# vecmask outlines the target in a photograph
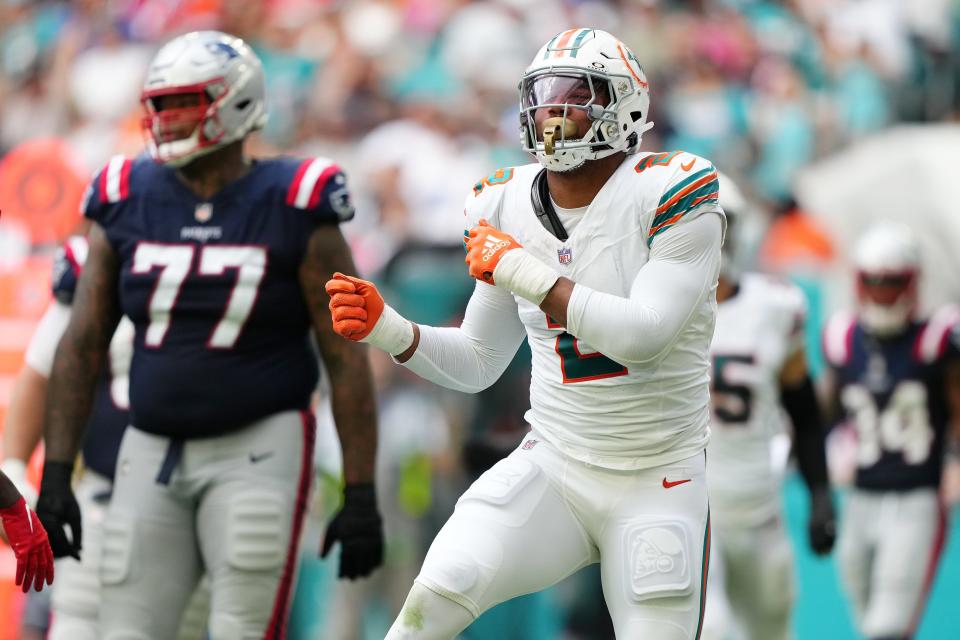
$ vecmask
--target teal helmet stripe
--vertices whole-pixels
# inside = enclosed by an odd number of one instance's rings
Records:
[[[577,34],[571,47],[571,57],[576,57],[579,49],[583,41],[587,35],[593,32],[593,29],[583,29]]]

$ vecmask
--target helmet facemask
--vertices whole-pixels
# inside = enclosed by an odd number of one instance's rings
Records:
[[[535,155],[543,166],[551,171],[564,172],[579,168],[584,162],[609,156],[619,151],[631,152],[638,146],[639,137],[627,123],[620,123],[617,105],[636,90],[632,79],[626,76],[616,76],[575,67],[551,67],[532,72],[524,76],[520,85],[520,114],[522,141],[524,150]],[[582,136],[577,134],[585,128],[584,122],[589,124]]]
[[[261,62],[254,52],[239,38],[216,31],[197,31],[178,36],[163,46],[155,56],[148,70],[141,99],[146,115],[143,122],[151,155],[158,161],[174,167],[182,167],[194,159],[239,140],[265,124],[266,119],[264,79]]]
[[[181,166],[196,157],[214,150],[219,147],[225,133],[219,117],[219,106],[228,95],[222,79],[218,78],[202,84],[179,87],[168,87],[143,93],[141,101],[146,113],[143,119],[143,128],[149,138],[148,143],[155,156],[163,162],[172,166]],[[173,101],[186,105],[169,107],[163,103]],[[195,100],[183,100],[187,97],[195,97]]]
[[[918,305],[918,285],[921,263],[919,243],[909,227],[899,223],[881,222],[870,227],[859,239],[854,251],[853,260],[857,278],[856,287],[859,319],[865,330],[869,333],[879,337],[893,336],[904,332],[916,313]]]
[[[857,293],[860,319],[866,329],[872,334],[879,336],[895,335],[904,330],[916,311],[917,303],[917,270],[873,272],[860,270],[857,274]]]

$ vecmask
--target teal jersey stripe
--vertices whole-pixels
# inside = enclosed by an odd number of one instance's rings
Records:
[[[685,212],[686,209],[690,207],[692,202],[698,198],[718,191],[718,184],[716,180],[711,180],[696,189],[690,193],[685,195],[678,200],[665,211],[657,215],[651,224],[651,228],[656,227],[679,213]]]
[[[675,195],[693,183],[715,171],[712,166],[691,175],[664,193],[659,203],[658,208],[666,203]]]
[[[463,235],[464,236],[463,241],[463,246],[466,253],[468,251],[467,242],[470,237],[469,232],[470,231],[465,229]]]
[[[592,29],[583,29],[577,35],[573,42],[572,47],[571,57],[576,57],[582,42],[587,35],[592,32]]]
[[[652,233],[648,238],[647,242],[649,247],[652,241],[656,236],[665,231],[672,228],[680,219],[672,223],[664,225]],[[716,198],[711,198],[703,201],[701,205],[709,204],[718,205],[720,201]],[[653,226],[652,229],[657,227]]]

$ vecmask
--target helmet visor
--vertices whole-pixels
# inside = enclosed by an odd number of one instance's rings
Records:
[[[860,297],[865,301],[881,306],[890,306],[897,303],[910,291],[914,281],[915,274],[911,272],[893,272],[881,273],[859,272],[858,277],[858,285]]]
[[[591,105],[608,106],[610,102],[609,82],[604,79],[587,74],[559,73],[549,73],[535,76],[525,79],[521,94],[521,106],[525,109],[549,106],[571,106],[586,107]]]

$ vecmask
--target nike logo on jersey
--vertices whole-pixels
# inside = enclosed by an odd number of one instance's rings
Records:
[[[695,163],[695,159],[691,159],[688,163],[681,163],[681,165],[680,165],[683,170],[688,172],[693,167]]]
[[[274,451],[263,452],[259,454],[249,453],[249,459],[251,463],[255,464],[274,455]]]
[[[679,485],[686,483],[691,482],[692,479],[687,479],[675,481],[669,481],[664,476],[662,484],[663,488],[668,489],[672,488]]]

